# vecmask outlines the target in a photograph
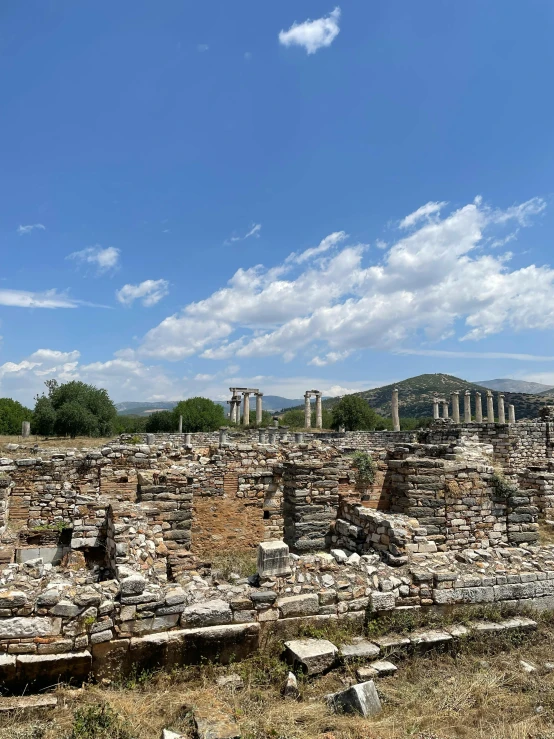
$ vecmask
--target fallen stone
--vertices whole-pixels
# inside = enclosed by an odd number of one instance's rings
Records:
[[[275,577],[286,576],[290,574],[290,567],[289,546],[282,541],[267,541],[259,544],[257,556],[257,571],[260,577]]]
[[[380,700],[373,679],[369,681],[357,684],[343,691],[328,696],[328,701],[335,711],[341,711],[347,713],[357,713],[365,717],[376,715],[382,711]]]
[[[227,689],[232,690],[241,690],[244,686],[244,682],[240,675],[236,674],[227,675],[218,677],[216,683],[218,687]]]
[[[526,674],[531,674],[535,672],[537,668],[532,664],[529,662],[525,660],[521,660],[520,659],[519,664],[523,672],[528,673]]]
[[[194,721],[198,739],[240,739],[240,729],[232,717],[225,712],[225,710],[216,705],[208,708],[194,708]]]
[[[163,729],[161,739],[185,739],[185,735],[181,734],[182,733],[177,733],[167,729]]]
[[[366,666],[356,668],[356,675],[357,679],[361,682],[365,682],[375,678],[379,676],[379,673],[374,668]]]
[[[349,644],[342,644],[339,649],[341,658],[346,662],[358,659],[372,659],[378,656],[380,652],[380,648],[375,644],[363,639],[361,639]]]
[[[35,710],[39,708],[53,708],[57,706],[58,700],[54,695],[30,695],[18,697],[0,697],[0,713],[18,710],[20,712]]]
[[[346,563],[348,557],[347,553],[343,550],[339,549],[331,549],[330,552],[337,562],[337,563],[342,564]]]
[[[378,677],[383,677],[394,674],[398,668],[394,664],[389,661],[385,660],[373,661],[375,662],[370,663],[369,667],[377,672]]]
[[[289,672],[284,687],[283,685],[282,694],[285,697],[296,698],[299,696],[299,692],[297,679],[293,672]]]
[[[321,673],[331,668],[335,663],[338,653],[337,647],[327,640],[321,639],[299,639],[285,642],[286,654],[286,658],[290,665],[300,665],[308,675],[312,675]]]
[[[445,631],[431,630],[424,632],[416,632],[410,635],[411,643],[417,646],[421,645],[430,646],[428,647],[437,646],[452,641],[453,638],[451,634]]]

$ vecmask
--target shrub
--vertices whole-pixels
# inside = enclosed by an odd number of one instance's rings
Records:
[[[361,451],[355,451],[352,455],[354,462],[354,466],[356,470],[356,483],[361,489],[366,490],[375,481],[376,466],[374,461],[369,453]]]
[[[332,428],[337,429],[343,426],[347,431],[366,430],[374,430],[380,419],[378,415],[361,396],[355,395],[347,395],[340,399],[336,405],[332,408]]]
[[[71,732],[65,739],[135,739],[135,737],[128,731],[119,715],[107,704],[93,705],[78,709],[74,712],[74,724]]]

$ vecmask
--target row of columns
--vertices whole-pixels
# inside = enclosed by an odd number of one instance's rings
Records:
[[[305,404],[305,429],[311,429],[311,397],[315,395],[316,423],[316,429],[322,429],[322,393],[317,390],[306,391],[304,396]]]
[[[491,423],[495,421],[493,392],[489,390],[486,396],[486,416],[483,415],[483,407],[482,396],[480,392],[475,392],[475,422],[480,423],[486,422]],[[440,418],[440,406],[442,406],[442,419],[449,419],[449,404],[447,399],[439,399],[436,395],[433,400],[433,417],[435,420]],[[455,424],[459,424],[461,420],[460,412],[459,391],[452,391],[451,396],[452,419]],[[464,394],[463,413],[464,424],[472,422],[471,393],[467,389]],[[497,399],[498,423],[502,424],[506,424],[506,411],[503,393],[499,393]],[[515,423],[515,406],[512,404],[508,404],[508,423],[512,424]],[[393,394],[393,404],[394,402],[394,392]]]
[[[233,394],[231,400],[227,401],[230,406],[229,419],[234,423],[239,424],[241,420],[241,393],[242,395],[242,425],[249,426],[250,422],[250,395],[254,394],[256,398],[256,425],[262,424],[263,412],[263,394],[258,389],[236,388],[229,388]]]

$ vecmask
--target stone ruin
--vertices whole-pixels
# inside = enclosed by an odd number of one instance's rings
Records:
[[[0,678],[5,691],[37,690],[61,680],[112,679],[133,669],[171,666],[215,658],[224,662],[253,653],[265,628],[289,634],[309,620],[348,620],[361,626],[369,616],[398,609],[449,608],[459,604],[512,603],[554,609],[554,548],[538,546],[539,522],[554,520],[554,469],[550,411],[535,421],[504,423],[457,421],[455,399],[448,424],[439,419],[430,429],[408,432],[305,433],[294,438],[279,428],[202,434],[145,434],[137,445],[124,435],[103,448],[45,454],[23,444],[0,459]],[[218,569],[217,554],[257,550],[257,573],[244,578]],[[354,451],[371,453],[375,468],[372,481],[359,479]]]

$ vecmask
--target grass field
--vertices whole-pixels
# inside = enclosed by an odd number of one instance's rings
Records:
[[[236,719],[243,739],[486,739],[554,739],[554,674],[545,663],[554,660],[554,628],[544,623],[536,634],[503,641],[466,643],[457,654],[431,654],[409,659],[392,658],[400,668],[395,676],[376,681],[384,711],[373,719],[334,714],[326,706],[324,696],[355,681],[353,666],[334,671],[323,677],[299,680],[300,700],[283,699],[279,693],[288,669],[279,658],[281,643],[272,641],[255,657],[230,667],[205,666],[185,668],[173,674],[141,674],[117,686],[89,686],[73,691],[59,689],[59,707],[43,717],[28,718],[18,715],[0,717],[0,739],[160,739],[162,728],[171,728],[193,738],[190,709],[197,707],[214,713],[220,710]],[[244,689],[234,690],[216,687],[217,676],[237,673],[244,679]],[[538,669],[530,675],[522,670],[520,659],[532,662]]]

